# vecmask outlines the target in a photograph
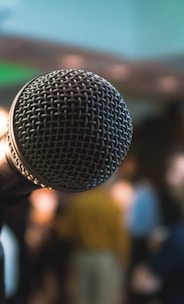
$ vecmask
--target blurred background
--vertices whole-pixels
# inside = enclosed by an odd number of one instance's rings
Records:
[[[52,70],[73,68],[89,70],[107,79],[118,89],[126,102],[133,120],[134,130],[133,140],[129,154],[117,173],[99,195],[90,191],[85,197],[45,190],[33,194],[27,204],[16,203],[7,210],[3,240],[4,248],[8,246],[6,258],[11,270],[6,269],[6,291],[7,303],[32,303],[36,304],[59,303],[83,303],[82,298],[77,302],[78,264],[76,252],[83,250],[78,236],[74,235],[75,228],[68,227],[72,220],[67,218],[71,207],[81,201],[95,201],[100,203],[108,198],[121,213],[122,235],[125,236],[123,254],[128,251],[129,261],[124,258],[124,263],[119,268],[124,276],[118,293],[122,296],[109,304],[176,303],[165,300],[164,287],[166,274],[155,270],[151,261],[152,274],[149,276],[146,271],[133,275],[137,265],[148,264],[155,248],[153,243],[157,241],[165,244],[178,217],[175,206],[175,200],[168,190],[168,181],[165,177],[167,158],[175,148],[182,147],[184,140],[184,86],[184,2],[180,0],[113,0],[76,1],[56,0],[0,0],[0,137],[5,132],[7,115],[10,106],[17,93],[27,81],[38,75]],[[136,281],[146,277],[144,283],[150,279],[150,285],[137,286]],[[180,187],[183,181],[182,161],[176,169],[180,170]],[[87,251],[100,251],[101,247],[93,248],[85,244]],[[184,201],[181,191],[176,200]],[[111,252],[110,245],[101,248]],[[89,303],[103,303],[103,299]],[[179,283],[184,277],[183,272],[179,277]],[[80,222],[85,222],[86,212]],[[97,214],[93,224],[97,226]],[[184,270],[184,255],[181,266]],[[178,259],[171,254],[172,260]],[[77,213],[75,209],[70,213]]]

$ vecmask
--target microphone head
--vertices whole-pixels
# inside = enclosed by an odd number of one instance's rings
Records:
[[[128,151],[132,137],[132,121],[125,103],[118,91],[107,81],[98,75],[82,70],[71,69],[54,71],[38,77],[26,84],[16,97],[10,110],[8,138],[9,150],[11,160],[16,168],[28,179],[39,186],[52,188],[58,190],[76,192],[89,190],[96,187],[107,180],[117,170]]]

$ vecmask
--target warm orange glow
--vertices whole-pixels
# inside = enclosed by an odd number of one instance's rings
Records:
[[[1,141],[0,144],[0,162],[3,160],[5,155],[4,150],[4,142]]]
[[[0,106],[0,137],[1,137],[6,133],[7,129],[8,111],[7,113],[7,110],[5,108],[1,108]]]
[[[118,80],[116,81],[120,80],[118,81],[126,80],[130,77],[132,72],[130,67],[126,64],[113,64],[115,65],[111,65],[109,69],[109,73],[113,80]]]
[[[133,187],[130,182],[124,181],[118,181],[112,186],[111,191],[111,195],[114,202],[124,210],[126,210],[130,207],[133,202],[134,198],[134,194]]]
[[[29,217],[31,222],[34,223],[36,223],[43,226],[48,224],[53,218],[53,213],[49,213],[41,212],[35,209],[32,209],[30,212],[30,217]]]
[[[166,173],[166,177],[165,175],[168,184],[171,186],[183,186],[184,184],[184,155],[178,155],[173,162],[172,166],[170,167]]]
[[[159,77],[157,84],[158,89],[163,92],[167,93],[171,93],[176,91],[178,87],[178,79],[177,81],[176,77],[172,76],[164,76],[160,78]]]
[[[44,224],[50,221],[53,217],[58,204],[58,199],[57,192],[46,188],[42,188],[33,192],[30,197],[30,201],[32,206],[32,211],[31,209],[30,217],[31,221],[36,222],[42,224]]]
[[[68,55],[62,56],[62,57],[60,61],[60,66],[62,66],[62,68],[75,68],[77,69],[84,68],[85,64],[85,60],[84,60],[83,56],[76,54],[70,54],[72,55]]]
[[[58,202],[57,201],[58,199],[56,191],[45,188],[43,188],[33,192],[31,195],[30,200],[31,203],[34,208],[44,212],[52,212],[56,207]]]
[[[9,149],[8,144],[6,141],[2,140],[0,142],[0,163],[4,162],[2,161],[7,161],[5,160],[6,158],[6,153]]]

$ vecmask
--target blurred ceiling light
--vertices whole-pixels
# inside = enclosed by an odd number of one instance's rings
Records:
[[[177,81],[176,77],[172,76],[162,76],[164,77],[160,77],[157,82],[157,88],[162,92],[167,93],[171,93],[176,91],[178,87],[178,79]]]
[[[125,80],[126,80],[130,77],[131,73],[131,68],[126,64],[114,64],[109,67],[109,74],[111,75],[112,79],[120,81]]]
[[[0,107],[0,138],[6,133],[7,129],[8,112],[5,108]]]
[[[85,62],[85,60],[83,56],[81,55],[76,54],[72,54],[70,55],[66,55],[62,56],[62,58],[60,60],[60,66],[62,66],[62,68],[75,68],[77,69],[84,68]]]

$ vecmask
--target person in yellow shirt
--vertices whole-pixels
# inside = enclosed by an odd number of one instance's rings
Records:
[[[74,304],[117,304],[121,303],[123,295],[123,278],[129,258],[130,252],[130,247],[129,236],[123,224],[123,216],[121,208],[112,200],[109,189],[105,186],[101,186],[93,190],[72,195],[71,201],[67,207],[65,214],[58,222],[57,229],[62,238],[65,238],[71,241],[74,247],[74,257],[75,281]]]

